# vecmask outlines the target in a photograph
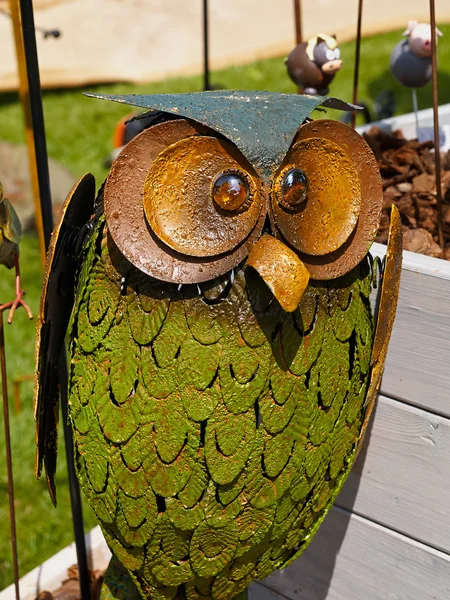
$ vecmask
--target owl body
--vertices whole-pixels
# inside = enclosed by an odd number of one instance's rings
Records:
[[[250,92],[216,92],[164,97],[117,97],[113,99],[163,111],[168,119],[143,131],[124,147],[96,198],[94,177],[85,175],[69,195],[52,238],[38,323],[35,401],[38,477],[45,466],[51,498],[56,502],[55,485],[57,414],[62,350],[67,329],[69,344],[68,403],[74,433],[75,463],[80,484],[99,521],[114,558],[105,581],[103,599],[139,595],[148,600],[228,600],[241,598],[252,579],[261,579],[295,559],[308,545],[342,486],[363,438],[379,386],[395,308],[401,261],[401,222],[393,208],[394,225],[375,323],[369,301],[372,278],[368,250],[377,230],[382,204],[381,180],[375,159],[362,137],[340,122],[309,120],[309,112],[321,104],[344,107],[343,103],[318,97]]]
[[[353,458],[363,419],[374,323],[368,302],[370,270],[366,259],[345,277],[329,285],[310,285],[295,313],[285,313],[257,273],[243,265],[208,284],[177,286],[156,281],[137,270],[118,251],[101,216],[87,247],[87,257],[80,272],[71,326],[69,401],[79,480],[99,520],[111,550],[131,574],[143,597],[172,598],[183,590],[187,598],[232,599],[252,582],[287,564],[303,551],[342,485]]]

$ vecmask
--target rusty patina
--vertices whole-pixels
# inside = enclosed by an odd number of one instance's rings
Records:
[[[403,233],[400,213],[396,205],[391,205],[391,216],[386,257],[383,271],[380,296],[377,308],[377,322],[371,357],[371,375],[366,400],[366,415],[360,435],[361,444],[364,438],[369,421],[374,408],[384,369],[390,339],[392,331],[397,307],[400,287],[402,260],[402,243]]]
[[[361,200],[358,219],[354,228],[347,239],[339,248],[326,254],[315,256],[299,251],[299,256],[308,268],[312,279],[325,280],[337,278],[352,269],[367,253],[375,237],[381,215],[382,203],[382,189],[380,173],[376,161],[370,148],[359,134],[344,124],[336,121],[320,120],[304,124],[298,131],[294,145],[303,140],[314,138],[329,141],[338,146],[352,164],[358,175]],[[285,234],[279,227],[274,215],[274,204],[272,201],[271,214],[271,220],[274,231],[283,239]],[[331,198],[327,202],[339,202],[339,198]],[[301,155],[297,166],[301,169]]]
[[[358,173],[353,162],[342,148],[328,139],[317,137],[311,137],[299,141],[293,145],[282,165],[280,173],[274,180],[272,210],[277,226],[287,241],[295,248],[304,253],[315,256],[325,255],[338,249],[345,243],[355,227],[359,217],[361,202],[361,188]],[[305,201],[297,206],[287,207],[283,204],[283,186],[286,175],[296,168],[301,168],[307,178],[308,188]]]
[[[251,266],[256,269],[285,311],[292,312],[296,310],[309,283],[309,273],[306,267],[294,252],[284,244],[272,236],[264,234],[253,247],[247,259],[247,265]]]
[[[211,131],[199,125],[180,119],[159,124],[142,132],[129,143],[114,162],[105,184],[104,197],[105,213],[109,232],[114,242],[128,260],[146,274],[165,281],[186,284],[207,281],[238,265],[247,255],[251,247],[260,237],[267,211],[267,191],[243,156],[234,148],[231,155],[224,149],[221,156],[226,159],[225,164],[235,166],[239,157],[241,172],[244,164],[250,170],[245,172],[253,191],[253,198],[243,231],[238,228],[239,239],[226,246],[227,252],[218,247],[218,242],[210,239],[210,246],[215,245],[217,250],[213,256],[197,256],[195,250],[189,255],[195,243],[195,220],[200,216],[192,211],[189,238],[183,246],[184,253],[179,252],[168,244],[167,235],[162,240],[158,235],[159,227],[156,219],[149,213],[149,218],[157,228],[153,230],[145,215],[145,206],[152,203],[152,165],[180,142],[184,146],[189,139],[194,147]],[[184,205],[187,210],[199,200],[208,206],[209,213],[215,212],[218,219],[222,219],[221,232],[226,234],[226,228],[223,223],[230,218],[238,221],[244,214],[222,215],[214,208],[210,189],[213,178],[221,172],[214,159],[210,164],[209,177],[203,179],[203,196],[188,195]],[[173,177],[184,178],[183,172],[174,164]],[[173,234],[178,234],[179,243],[185,227],[189,227],[189,220]],[[161,193],[160,197],[155,199],[159,206],[166,204],[166,195]],[[172,215],[176,216],[177,206],[168,206]],[[197,184],[195,175],[189,186]],[[178,200],[182,200],[183,196],[179,188]],[[204,241],[197,236],[198,244]],[[202,171],[198,167],[197,176]]]
[[[371,219],[382,207],[381,186],[364,143],[341,124],[302,125],[317,100],[252,92],[140,98],[138,102],[177,114],[181,118],[153,126],[136,137],[117,158],[94,206],[90,179],[72,195],[50,252],[38,337],[36,403],[39,473],[43,460],[54,497],[58,372],[55,368],[68,330],[70,365],[68,392],[70,421],[74,430],[75,462],[80,483],[100,523],[109,547],[123,568],[111,565],[107,580],[114,570],[135,586],[144,599],[238,599],[251,582],[289,564],[306,549],[341,489],[354,458],[366,414],[366,391],[370,382],[374,322],[369,301],[372,277],[367,251],[374,231]],[[348,229],[349,214],[360,203],[358,222],[339,249],[317,257],[295,249],[285,238],[269,206],[273,182],[292,143],[312,149],[311,137],[321,140],[322,147],[334,148],[360,184],[360,198],[347,198],[352,208],[336,209]],[[297,173],[287,182],[286,204],[301,208],[315,192]],[[202,222],[197,232],[195,218],[216,222],[211,235],[216,238],[218,224],[243,217],[244,229],[207,244],[208,224]],[[182,214],[174,239],[153,213],[167,210],[172,220]],[[220,251],[218,255],[198,256],[179,237],[183,226],[202,253]],[[162,184],[167,171],[151,167],[159,161],[177,181],[174,189]],[[186,181],[176,164],[201,180],[180,190]],[[222,187],[224,173],[246,182]],[[68,223],[75,219],[81,233],[74,238]],[[325,270],[308,281],[308,274],[317,264]],[[208,149],[203,165],[198,148]],[[338,244],[348,233],[335,232]],[[115,597],[120,597],[120,589],[108,589]],[[259,208],[247,223],[254,206]],[[209,171],[202,182],[202,168]]]
[[[246,159],[241,155],[231,143],[209,136],[198,136],[183,139],[171,145],[158,156],[150,166],[144,185],[143,203],[146,217],[154,233],[167,245],[177,252],[189,256],[212,257],[231,252],[248,237],[256,225],[263,205],[260,179]],[[223,210],[214,200],[211,182],[229,172],[234,172],[247,182],[249,192],[246,201],[239,203],[237,210]]]
[[[56,506],[56,491],[53,477],[56,467],[57,445],[57,427],[59,416],[59,389],[58,364],[75,292],[73,285],[77,264],[72,254],[65,251],[70,244],[70,238],[89,222],[93,211],[95,196],[95,178],[90,174],[85,174],[75,185],[69,193],[60,213],[60,218],[55,226],[48,251],[39,311],[37,319],[36,348],[36,367],[34,389],[34,413],[36,424],[36,476],[40,477],[43,465],[47,476],[48,487],[52,501]],[[47,375],[45,382],[45,402],[37,401],[42,395],[43,380],[41,375],[44,371]]]

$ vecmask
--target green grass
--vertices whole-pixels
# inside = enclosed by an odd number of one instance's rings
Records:
[[[11,409],[12,434],[20,567],[22,575],[73,540],[62,441],[57,478],[59,504],[56,511],[52,507],[44,481],[36,482],[33,475],[34,463],[34,426],[32,412],[32,383],[25,383],[22,392],[22,412],[16,416]],[[107,174],[101,162],[111,149],[113,131],[116,121],[133,109],[119,104],[104,102],[83,97],[79,89],[44,92],[44,106],[49,154],[67,167],[78,177],[88,171],[94,172],[98,185]],[[403,88],[394,80],[389,70],[389,54],[401,36],[399,31],[362,40],[359,99],[373,107],[373,98],[383,89],[392,89],[397,95],[397,114],[412,112],[411,91]],[[231,89],[251,89],[288,92],[296,91],[286,74],[282,57],[226,69],[213,74],[212,81],[215,86]],[[23,311],[18,312],[13,326],[7,328],[7,348],[8,370],[10,382],[18,376],[32,373],[34,364],[34,323],[27,320]],[[3,429],[2,425],[0,433],[0,517],[2,535],[0,539],[0,589],[12,582],[12,569],[8,524],[9,518],[6,490],[6,474]],[[39,263],[37,239],[28,234],[24,238],[21,250],[23,281],[29,302],[36,316],[41,285],[41,271]],[[163,93],[197,91],[201,89],[202,81],[200,77],[189,77],[140,86],[121,84],[110,86],[91,87],[88,91],[111,93]],[[24,139],[21,111],[15,94],[2,94],[0,98],[0,137],[4,140],[22,143]],[[353,74],[354,43],[345,43],[341,47],[344,66],[332,85],[331,94],[351,102]],[[439,86],[441,103],[450,102],[450,45],[444,42],[439,45]],[[13,296],[13,273],[2,268],[0,282],[0,297],[3,302]],[[424,109],[432,105],[431,84],[418,92],[419,106]],[[85,508],[87,528],[95,524],[92,513]],[[450,26],[440,25],[445,40],[450,37]],[[338,113],[330,111],[332,116],[339,117]]]

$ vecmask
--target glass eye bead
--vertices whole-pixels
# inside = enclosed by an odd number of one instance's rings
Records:
[[[249,195],[249,187],[245,178],[238,173],[227,173],[218,177],[214,183],[212,190],[212,196],[215,203],[221,208],[228,211],[236,211],[244,205]]]
[[[308,188],[308,181],[304,172],[299,169],[292,169],[285,174],[281,187],[281,204],[288,208],[294,208],[298,205],[304,202],[307,196]]]

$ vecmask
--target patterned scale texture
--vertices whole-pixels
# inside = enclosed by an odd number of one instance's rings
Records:
[[[208,284],[181,287],[156,281],[131,266],[114,246],[101,215],[85,248],[85,259],[78,275],[76,298],[70,326],[70,416],[74,430],[76,465],[81,485],[98,518],[111,550],[129,571],[143,597],[159,600],[176,598],[228,600],[239,595],[253,579],[261,579],[295,559],[307,546],[339,491],[353,460],[363,419],[373,334],[373,320],[370,309],[371,273],[367,258],[346,277],[321,285],[312,282],[295,313],[285,313],[257,273],[244,265]]]

